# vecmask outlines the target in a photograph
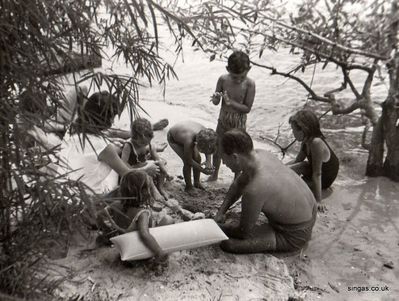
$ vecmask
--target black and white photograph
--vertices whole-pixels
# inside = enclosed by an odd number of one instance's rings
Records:
[[[399,2],[395,0],[2,0],[0,6],[0,301],[9,301],[333,301],[395,301],[399,296]]]

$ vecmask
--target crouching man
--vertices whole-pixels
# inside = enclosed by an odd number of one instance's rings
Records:
[[[239,175],[229,189],[223,203],[217,213],[215,220],[230,239],[222,242],[221,247],[224,251],[234,253],[256,253],[272,251],[292,251],[301,249],[310,239],[313,227],[316,219],[317,208],[313,193],[299,176],[272,154],[265,150],[254,149],[252,139],[243,129],[233,129],[223,134],[221,142],[223,163],[235,173]],[[226,211],[242,196],[242,208],[239,225],[223,224]],[[267,218],[268,222],[257,226],[261,211]]]

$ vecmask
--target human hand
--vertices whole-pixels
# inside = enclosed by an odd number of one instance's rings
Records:
[[[159,164],[157,161],[153,161],[149,160],[151,161],[147,161],[147,165],[143,168],[146,173],[150,176],[153,177],[159,174],[160,173],[160,169]]]
[[[327,211],[327,209],[326,205],[321,203],[317,203],[317,208],[319,212],[323,213]]]
[[[225,214],[223,214],[219,212],[215,215],[214,219],[216,223],[220,223],[220,224],[225,222],[226,218]]]
[[[116,146],[116,147],[121,148],[122,148],[126,141],[127,140],[121,139],[123,138],[114,137],[112,138],[110,138],[110,142]]]
[[[223,96],[223,93],[221,92],[215,92],[211,97],[210,101],[213,102],[214,105],[218,105],[220,102]]]
[[[167,265],[168,258],[168,254],[162,250],[158,252],[153,258],[154,263],[161,264],[165,265],[164,264],[166,263]]]
[[[168,265],[168,256],[166,253],[162,252],[161,252],[157,255],[156,255],[149,260],[149,264],[148,266],[150,270],[154,271],[157,276],[162,275],[163,271],[164,272]]]
[[[230,98],[227,93],[227,91],[224,91],[223,94],[223,99],[226,106],[231,106],[232,102]]]
[[[203,168],[202,172],[207,175],[211,175],[213,174],[215,169],[212,167],[207,167]]]
[[[213,167],[212,163],[207,161],[205,161],[201,163],[201,166],[205,166],[206,169],[212,169]]]

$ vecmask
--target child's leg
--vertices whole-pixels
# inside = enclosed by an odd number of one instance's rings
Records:
[[[184,154],[184,147],[174,142],[170,135],[168,134],[167,138],[168,142],[171,147],[182,160],[183,160]],[[188,166],[184,165],[183,168],[183,175],[185,180],[186,186],[185,190],[189,190],[193,188],[191,180],[191,166]]]
[[[195,169],[193,169],[194,183],[194,187],[202,189],[204,189],[200,182],[200,176],[201,172],[199,170]],[[193,156],[193,160],[195,161],[199,164],[201,164],[201,156],[199,152],[195,150],[194,149]]]
[[[218,137],[217,142],[217,146],[216,151],[213,156],[213,163],[214,171],[212,175],[206,180],[211,181],[216,181],[218,178],[219,169],[221,164],[221,138],[224,132],[224,130],[222,126],[221,126],[219,122],[216,129],[216,132]]]
[[[162,171],[156,178],[156,186],[161,195],[166,199],[164,200],[168,200],[168,196],[165,190],[164,189],[164,184],[166,177],[166,176]]]
[[[213,156],[213,164],[214,170],[213,174],[209,177],[208,176],[208,181],[216,181],[218,178],[219,169],[221,164],[221,156],[220,152],[221,146],[220,148],[220,143],[218,143],[217,149],[214,155]]]

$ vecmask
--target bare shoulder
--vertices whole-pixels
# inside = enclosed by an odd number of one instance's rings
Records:
[[[248,87],[255,87],[255,81],[252,79],[248,77],[246,78]]]
[[[310,147],[312,152],[313,151],[318,151],[328,149],[325,142],[320,138],[319,137],[315,137],[311,142]]]
[[[228,73],[224,73],[226,74],[222,74],[219,78],[218,80],[221,81],[225,81],[229,79],[230,78]]]

